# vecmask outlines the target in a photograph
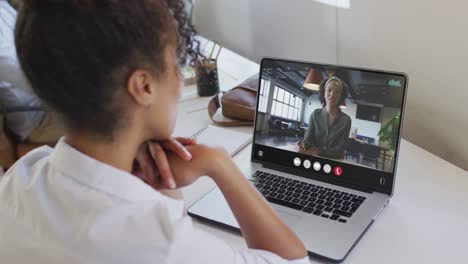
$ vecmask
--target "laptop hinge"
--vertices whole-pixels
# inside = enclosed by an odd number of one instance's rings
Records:
[[[370,188],[358,185],[340,181],[333,178],[321,176],[319,174],[307,173],[301,170],[296,169],[292,168],[286,168],[282,166],[277,165],[268,163],[261,163],[265,168],[280,171],[282,172],[299,176],[309,179],[311,179],[331,184],[337,185],[343,187],[352,189],[368,193],[373,193],[376,191],[372,189],[370,189]]]

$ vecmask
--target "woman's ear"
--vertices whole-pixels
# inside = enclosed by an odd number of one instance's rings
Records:
[[[130,96],[135,103],[144,107],[150,106],[154,101],[156,94],[156,80],[150,72],[146,70],[136,70],[128,77],[126,88]]]

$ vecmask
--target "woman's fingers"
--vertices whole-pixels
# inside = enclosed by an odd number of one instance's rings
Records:
[[[152,158],[149,150],[149,146],[145,143],[141,150],[138,153],[136,159],[137,162],[136,175],[141,179],[148,184],[153,187],[155,187],[158,185],[157,181],[158,175],[159,177],[158,169]]]
[[[151,155],[159,171],[160,177],[165,186],[171,189],[172,189],[176,188],[176,184],[170,168],[168,160],[165,152],[160,143],[154,142],[149,142],[148,144]]]
[[[198,144],[197,143],[197,142],[196,138],[190,138],[179,137],[175,138],[175,140],[185,146],[192,145]]]
[[[299,146],[299,151],[305,151],[304,144],[300,141],[298,141],[297,144],[298,148]]]
[[[181,158],[185,160],[191,160],[192,156],[185,146],[197,144],[195,139],[179,137],[175,139],[172,138],[163,142],[159,142],[151,141],[146,144],[145,149],[141,150],[137,156],[137,161],[144,176],[142,179],[150,185],[154,187],[160,188],[161,184],[166,188],[175,189],[176,185],[166,154],[165,150],[173,152]]]
[[[162,142],[162,146],[166,149],[173,152],[181,158],[185,160],[191,160],[192,156],[189,151],[185,148],[184,143],[182,143],[178,140],[172,138]],[[187,139],[183,138],[184,139],[180,138],[184,142],[189,143],[193,143]]]

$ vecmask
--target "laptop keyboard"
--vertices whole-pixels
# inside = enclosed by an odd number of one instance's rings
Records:
[[[294,209],[342,223],[346,223],[353,214],[359,207],[365,201],[366,197],[360,196],[337,190],[303,182],[260,171],[258,171],[253,175],[255,180],[254,186],[258,189],[269,202]]]

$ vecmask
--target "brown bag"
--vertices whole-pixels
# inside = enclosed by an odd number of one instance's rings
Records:
[[[212,120],[217,124],[223,126],[232,126],[253,125],[255,114],[259,79],[259,75],[256,74],[224,94],[220,101],[218,96],[213,97],[210,102],[208,108],[209,114]],[[220,114],[218,109],[221,108],[223,119],[215,117],[216,113]]]

